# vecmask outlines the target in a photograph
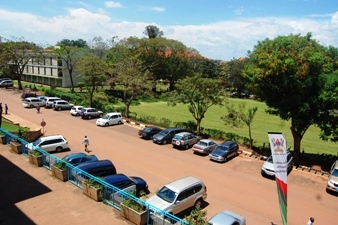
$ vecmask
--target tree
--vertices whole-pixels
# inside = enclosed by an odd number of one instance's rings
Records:
[[[87,89],[89,96],[90,103],[90,107],[92,107],[94,91],[97,89],[97,85],[102,82],[106,80],[106,72],[108,69],[107,63],[102,59],[96,56],[89,55],[91,56],[87,56],[80,58],[78,63],[77,70],[79,72],[78,76],[82,77],[86,89]]]
[[[252,52],[249,52],[249,64],[246,66],[244,74],[249,81],[252,89],[259,98],[266,103],[269,108],[267,113],[279,116],[282,120],[291,120],[291,125],[290,129],[293,137],[295,158],[297,161],[300,151],[300,147],[302,138],[309,126],[318,123],[320,115],[320,95],[324,82],[321,76],[329,76],[333,69],[329,65],[330,59],[327,55],[325,49],[314,40],[311,39],[311,33],[304,36],[299,35],[279,36],[273,40],[267,39],[257,44]]]
[[[81,48],[88,47],[87,42],[82,39],[74,40],[64,39],[60,41],[55,45],[59,46],[63,46],[76,47]]]
[[[111,80],[114,84],[114,90],[123,92],[123,102],[126,106],[125,110],[125,114],[126,118],[129,118],[129,109],[132,101],[143,95],[150,95],[151,92],[153,79],[151,74],[148,70],[143,68],[141,62],[136,54],[136,56],[132,56],[126,57],[121,61],[118,62],[114,67],[113,72],[114,70],[114,75]]]
[[[228,80],[232,87],[238,92],[240,98],[241,94],[245,88],[245,81],[242,75],[242,71],[243,71],[248,60],[246,59],[248,58],[241,58],[237,59],[233,58],[232,60],[228,62],[229,66],[228,77],[229,80]]]
[[[177,81],[176,85],[176,90],[170,93],[170,97],[168,103],[170,105],[175,106],[179,103],[188,104],[188,109],[197,122],[197,135],[200,135],[201,125],[202,119],[204,118],[205,114],[210,107],[214,105],[218,105],[222,106],[225,100],[225,95],[224,90],[222,86],[222,81],[215,79],[203,78],[200,73],[196,73],[195,76],[189,77],[184,78]]]
[[[152,39],[157,37],[161,37],[163,35],[163,31],[160,31],[160,30],[157,26],[153,25],[148,25],[145,29],[145,31],[143,33],[148,36],[149,39]]]
[[[242,127],[243,122],[248,128],[249,139],[250,149],[252,148],[253,142],[252,136],[251,133],[251,125],[253,121],[253,119],[259,107],[255,107],[249,108],[247,112],[245,112],[245,109],[246,105],[244,102],[239,104],[239,108],[240,109],[236,110],[233,104],[229,106],[227,106],[227,109],[228,113],[220,118],[225,122],[225,125],[230,125],[233,127]]]
[[[0,60],[0,64],[5,65],[10,67],[10,71],[14,74],[11,76],[18,81],[18,86],[19,90],[23,90],[21,80],[26,67],[29,63],[33,64],[43,58],[42,52],[42,48],[38,47],[34,43],[30,43],[25,41],[20,40],[16,42],[11,41],[3,44],[3,48],[1,50]]]
[[[69,76],[71,83],[71,92],[74,92],[74,88],[73,73],[76,68],[76,64],[78,63],[80,56],[82,56],[83,49],[80,48],[76,46],[62,45],[61,45],[59,49],[58,47],[55,51],[57,55],[61,60],[65,62],[69,75]]]

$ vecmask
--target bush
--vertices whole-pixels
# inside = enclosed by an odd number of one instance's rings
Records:
[[[67,168],[67,166],[65,162],[63,161],[59,161],[55,163],[52,165],[61,170],[66,170]]]

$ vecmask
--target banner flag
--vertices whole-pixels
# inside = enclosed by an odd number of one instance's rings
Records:
[[[278,196],[281,215],[283,223],[283,225],[287,225],[287,156],[286,141],[282,134],[283,133],[278,133],[268,132],[269,139],[270,143],[272,157],[274,166],[275,174],[275,178],[277,186],[277,192]]]

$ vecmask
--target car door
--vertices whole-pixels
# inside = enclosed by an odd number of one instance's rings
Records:
[[[39,147],[46,151],[46,152],[50,152],[55,150],[56,149],[52,150],[51,150],[50,146],[51,147],[52,140],[46,140],[42,142],[39,144]]]
[[[117,115],[113,115],[111,116],[110,116],[109,120],[109,124],[112,125],[119,123],[118,122],[118,116]]]

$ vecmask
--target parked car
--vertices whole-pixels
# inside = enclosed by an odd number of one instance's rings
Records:
[[[9,87],[13,87],[14,85],[13,81],[11,80],[4,80],[0,81],[0,87],[7,87],[5,88]]]
[[[37,94],[32,92],[24,92],[23,94],[22,92],[21,99],[25,100],[23,99],[27,98],[32,97],[37,97]]]
[[[172,142],[172,138],[178,133],[186,131],[185,130],[181,128],[168,128],[158,133],[153,136],[153,142],[159,144],[165,144],[170,143]]]
[[[80,116],[81,110],[85,107],[81,106],[73,106],[70,111],[70,114],[74,116]]]
[[[81,114],[82,119],[90,119],[100,117],[100,119],[103,115],[103,112],[98,110],[94,108],[83,108],[81,111],[80,116]]]
[[[5,80],[9,81],[12,81],[12,79],[8,78],[2,78],[1,76],[0,81],[0,82],[3,81],[7,81]]]
[[[45,100],[47,96],[37,96],[38,100],[39,98],[40,100],[45,102]]]
[[[68,102],[69,101],[61,100],[57,100],[55,101],[54,101],[52,106],[54,110],[59,110],[57,111],[65,110],[69,110],[75,105]]]
[[[88,155],[84,153],[71,153],[73,154],[69,154],[63,157],[62,160],[75,166],[76,166],[82,163],[87,162],[93,162],[98,161],[98,159],[96,155]]]
[[[188,176],[177,180],[172,182],[165,185],[156,192],[156,194],[147,199],[146,202],[160,209],[176,215],[191,208],[202,208],[203,203],[207,196],[207,189],[204,183],[198,179],[192,176]]]
[[[101,179],[112,185],[117,188],[121,189],[121,190],[131,186],[134,186],[135,193],[137,197],[140,197],[144,195],[149,193],[147,182],[143,179],[139,177],[133,176],[127,176],[124,174],[123,174],[119,173],[121,174],[110,175],[102,177]]]
[[[269,176],[274,177],[275,175],[275,170],[272,156],[270,156],[264,163],[262,167],[261,172],[262,176]],[[292,155],[288,150],[287,153],[287,173],[289,173],[292,169],[293,156]]]
[[[60,152],[66,149],[69,149],[68,141],[61,135],[52,135],[50,136],[45,136],[41,137],[35,141],[36,142],[26,144],[26,147],[30,150],[34,150],[38,147],[46,151],[47,152]]]
[[[244,217],[238,214],[226,210],[223,211],[218,213],[211,218],[208,222],[208,224],[213,225],[246,225],[246,221]]]
[[[205,154],[209,154],[214,150],[215,150],[218,145],[219,144],[211,140],[205,139],[201,139],[203,140],[199,140],[199,142],[194,145],[193,145],[192,149],[194,153],[202,154],[207,155]]]
[[[23,106],[26,108],[30,108],[37,107],[39,105],[41,107],[43,107],[45,103],[39,99],[35,97],[28,97],[30,98],[25,98],[23,101]]]
[[[338,192],[338,160],[336,160],[331,167],[330,171],[330,175],[329,175],[326,189],[327,191],[331,191]]]
[[[200,137],[193,134],[189,132],[181,132],[177,134],[176,133],[172,140],[172,144],[174,148],[175,148],[187,149],[197,143],[200,139]]]
[[[122,117],[121,113],[115,112],[111,112],[113,113],[109,113],[105,114],[102,118],[97,119],[96,124],[98,126],[107,126],[121,124],[123,123],[122,118]]]
[[[138,134],[141,138],[146,139],[153,139],[153,136],[158,133],[162,131],[162,129],[156,126],[147,126],[143,129],[138,131]]]
[[[106,160],[98,160],[98,161],[82,163],[76,166],[76,169],[72,169],[70,173],[70,176],[73,181],[76,181],[81,182],[88,178],[86,174],[82,172],[85,172],[94,176],[100,177],[117,174],[116,173],[116,169],[113,163],[109,160],[105,159]]]
[[[45,103],[45,108],[52,108],[53,102],[58,100],[62,100],[61,98],[55,97],[46,97],[44,101]]]
[[[210,153],[209,156],[210,160],[220,162],[226,162],[229,158],[234,157],[238,155],[238,151],[239,147],[237,143],[233,141],[226,141],[221,144],[217,146],[215,150]]]

